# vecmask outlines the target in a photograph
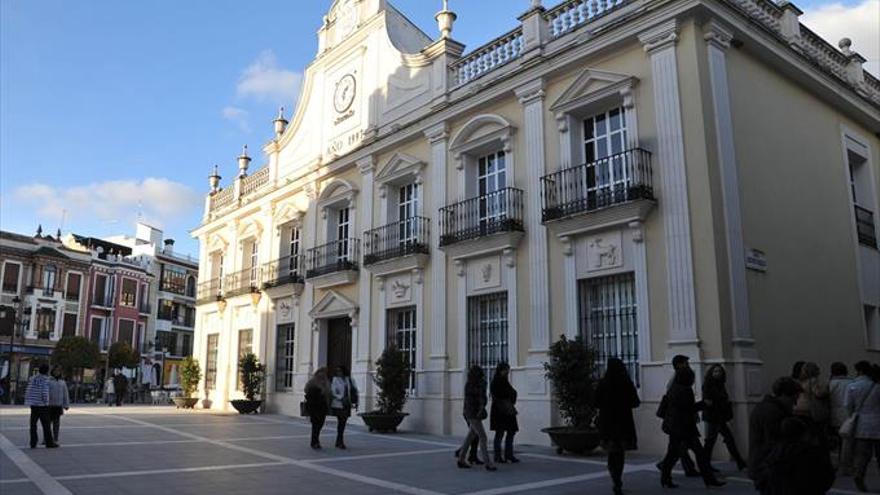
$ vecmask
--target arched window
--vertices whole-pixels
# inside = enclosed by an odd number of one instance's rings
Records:
[[[196,297],[196,278],[191,275],[187,277],[186,286],[186,296],[191,297]]]

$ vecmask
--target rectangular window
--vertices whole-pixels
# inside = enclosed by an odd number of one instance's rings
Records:
[[[253,331],[250,329],[239,330],[238,341],[238,362],[246,355],[252,353],[252,341]],[[236,366],[237,386],[236,390],[242,390],[242,384],[238,365],[237,361]]]
[[[417,240],[417,224],[413,219],[418,215],[419,187],[416,183],[411,183],[399,188],[398,193],[398,218],[400,227],[399,230],[399,241],[401,246],[406,246],[411,244]]]
[[[276,391],[283,392],[292,390],[294,386],[295,362],[294,363],[295,351],[295,326],[291,324],[289,325],[279,325],[277,328],[276,376]]]
[[[249,279],[251,287],[256,287],[258,279],[259,271],[259,244],[255,239],[250,245],[250,253],[249,266],[250,270]]]
[[[301,229],[297,227],[290,227],[289,248],[288,273],[292,280],[298,279],[299,274],[299,266],[298,259],[301,252]]]
[[[78,301],[80,296],[80,292],[82,277],[82,275],[75,273],[67,273],[67,282],[65,292],[65,296],[66,300],[71,301]]]
[[[118,331],[117,342],[126,342],[131,348],[134,344],[134,321],[130,320],[120,319],[118,322]]]
[[[55,330],[56,317],[56,313],[54,309],[45,307],[37,309],[36,331],[39,339],[49,339]]]
[[[19,293],[19,281],[21,270],[21,264],[8,262],[3,265],[2,291],[9,293]]]
[[[180,356],[192,356],[192,336],[189,334],[181,334],[182,342]]]
[[[77,330],[77,325],[78,315],[75,313],[65,313],[63,323],[63,330],[62,337],[69,337],[76,336]]]
[[[479,218],[481,227],[485,228],[487,224],[493,223],[506,216],[507,212],[507,203],[506,194],[504,190],[507,186],[506,154],[503,150],[479,158],[477,175],[479,200]]]
[[[177,333],[166,331],[156,331],[156,345],[155,350],[159,352],[166,352],[170,355],[178,355],[177,350]]]
[[[594,208],[612,204],[625,198],[631,179],[626,161],[627,132],[625,114],[623,108],[616,108],[588,118],[584,122],[584,145],[585,161],[587,165],[586,186],[588,203]]]
[[[217,364],[218,352],[219,334],[212,334],[207,336],[207,343],[206,347],[207,351],[206,357],[205,376],[207,390],[215,390],[216,386]]]
[[[580,322],[579,330],[584,339],[595,349],[597,358],[597,373],[604,373],[607,360],[612,357],[617,357],[624,362],[634,383],[639,384],[639,362],[637,312],[634,277],[633,272],[618,275],[582,280],[578,287]]]
[[[103,338],[103,319],[92,317],[90,325],[90,334],[89,336],[90,340],[98,344],[102,351],[104,348],[102,344]]]
[[[411,370],[408,382],[408,389],[410,396],[414,395],[416,374],[415,369],[417,362],[417,349],[416,336],[417,328],[415,307],[406,307],[408,308],[392,309],[388,310],[387,321],[387,330],[388,346],[394,345],[403,353]]]
[[[128,307],[136,307],[138,285],[137,281],[133,280],[134,279],[123,278],[122,282],[121,299],[121,304]]]
[[[484,368],[486,375],[490,380],[495,367],[499,362],[508,362],[508,292],[501,292],[492,294],[469,297],[468,302],[467,326],[468,365],[478,365]]]
[[[187,278],[187,273],[185,269],[173,265],[163,264],[161,270],[160,290],[177,294],[184,295],[186,292]]]
[[[107,295],[108,291],[107,276],[96,273],[93,294],[93,299],[98,306],[109,307],[111,304]]]
[[[343,262],[347,262],[349,259],[349,251],[350,221],[350,208],[341,208],[337,210],[337,216],[336,233],[337,237],[338,261]]]
[[[57,273],[55,265],[48,265],[43,267],[43,271],[41,281],[42,283],[41,287],[45,295],[49,295],[54,293],[55,286]]]

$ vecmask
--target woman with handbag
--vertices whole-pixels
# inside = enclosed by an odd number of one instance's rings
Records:
[[[344,432],[348,418],[351,416],[351,409],[358,407],[359,398],[358,391],[345,366],[340,365],[336,369],[335,374],[330,385],[331,399],[331,410],[333,414],[337,419],[337,437],[335,446],[340,449],[346,449],[344,442]]]
[[[469,430],[460,448],[457,463],[459,468],[466,469],[471,467],[465,460],[469,444],[475,436],[479,439],[480,449],[485,462],[485,468],[489,471],[497,471],[496,467],[488,454],[487,437],[482,421],[488,417],[486,409],[487,401],[486,378],[482,367],[473,364],[469,369],[464,392],[464,401],[463,412],[468,424]]]
[[[812,362],[808,362],[803,365],[799,379],[802,391],[792,413],[805,421],[811,438],[816,444],[828,448],[827,427],[830,417],[830,409],[829,392],[827,384],[820,381],[821,370],[817,364]]]
[[[722,365],[714,364],[709,369],[705,377],[702,389],[705,408],[703,412],[703,420],[706,424],[706,433],[705,448],[707,455],[711,459],[712,453],[719,434],[721,435],[731,457],[737,465],[737,469],[741,471],[748,466],[738,450],[733,434],[727,423],[733,419],[733,408],[726,387],[726,372]]]
[[[622,478],[625,462],[625,451],[637,449],[637,437],[632,411],[641,404],[635,387],[628,374],[624,364],[619,358],[610,358],[607,363],[606,371],[599,383],[596,393],[596,403],[599,411],[598,426],[602,448],[608,453],[607,466],[614,484],[613,490],[615,495],[622,494]]]
[[[521,462],[514,456],[513,449],[514,436],[518,430],[517,413],[515,406],[517,398],[517,392],[509,381],[510,365],[502,362],[497,365],[493,379],[490,386],[490,393],[492,397],[492,403],[490,413],[490,430],[495,432],[494,441],[494,459],[496,463],[516,463]],[[502,439],[506,436],[503,457],[501,451]]]
[[[873,457],[880,459],[880,387],[878,383],[880,379],[880,369],[865,361],[861,361],[855,365],[857,377],[847,389],[846,406],[850,416],[841,427],[841,435],[849,436],[854,439],[854,479],[856,486],[860,492],[867,492],[865,477],[868,465]]]
[[[306,411],[310,419],[311,425],[311,447],[316,450],[321,448],[319,437],[327,416],[329,410],[330,398],[330,385],[327,375],[327,369],[322,367],[318,369],[307,383],[305,387],[305,401]]]

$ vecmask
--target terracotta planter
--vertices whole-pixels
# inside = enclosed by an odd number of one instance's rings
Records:
[[[590,430],[577,429],[570,427],[553,427],[540,430],[548,434],[554,444],[557,448],[557,453],[561,454],[565,451],[580,455],[587,455],[591,453],[599,446],[600,442],[598,431],[594,429]]]
[[[409,413],[398,413],[386,414],[376,411],[361,413],[359,415],[363,420],[370,432],[379,432],[381,433],[396,432],[398,426]]]
[[[252,414],[257,412],[262,403],[262,400],[234,400],[230,401],[234,408],[241,414]]]
[[[176,397],[172,398],[172,399],[177,409],[193,409],[197,403],[199,399],[197,398]]]

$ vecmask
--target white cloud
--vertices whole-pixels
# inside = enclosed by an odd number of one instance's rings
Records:
[[[836,47],[840,39],[846,37],[852,39],[852,49],[868,60],[863,67],[876,76],[880,76],[880,0],[862,0],[861,3],[849,6],[839,2],[829,4],[819,5],[815,8],[807,8],[801,19],[804,24],[827,40]]]
[[[222,113],[224,119],[236,123],[241,131],[245,133],[250,133],[251,129],[248,117],[249,116],[249,112],[241,108],[233,106],[228,106],[223,108]]]
[[[142,219],[160,227],[177,221],[191,219],[193,210],[197,211],[202,206],[202,199],[199,193],[187,186],[164,178],[147,178],[141,181],[129,180],[108,181],[64,188],[38,183],[18,187],[13,192],[13,197],[21,203],[35,207],[39,217],[59,221],[66,210],[67,221],[76,220],[84,221],[95,220],[105,223],[129,223],[142,214]]]
[[[250,97],[260,101],[266,101],[280,105],[291,105],[297,98],[302,80],[302,74],[279,67],[275,54],[270,49],[261,53],[253,63],[244,70],[237,84],[236,91],[238,98]]]

